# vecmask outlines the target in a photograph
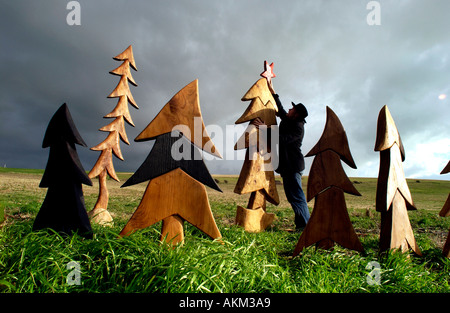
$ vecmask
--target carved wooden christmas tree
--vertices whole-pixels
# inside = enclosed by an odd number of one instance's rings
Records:
[[[147,127],[136,137],[135,141],[141,141],[157,139],[147,158],[135,173],[125,182],[124,187],[150,180],[142,199],[136,210],[120,234],[122,236],[128,235],[138,229],[142,229],[162,220],[161,240],[171,241],[173,245],[184,240],[183,222],[187,221],[201,230],[213,239],[221,237],[213,216],[209,203],[205,185],[221,192],[205,165],[197,147],[216,156],[221,157],[206,132],[200,109],[198,91],[198,81],[194,80],[177,93],[163,108]]]
[[[276,76],[271,71],[273,63],[268,70],[266,61],[266,71],[260,75],[266,77],[259,79],[247,92],[241,100],[244,101],[252,101],[244,113],[235,123],[238,124],[251,121],[257,118],[261,119],[267,127],[262,127],[258,128],[252,124],[249,125],[244,133],[238,140],[234,149],[247,149],[243,166],[241,170],[239,178],[235,187],[234,192],[238,194],[243,194],[250,193],[250,196],[247,208],[237,206],[236,220],[236,224],[242,226],[245,230],[253,232],[263,231],[273,222],[274,214],[266,213],[266,200],[276,205],[279,205],[279,198],[276,186],[274,173],[269,155],[270,151],[270,137],[271,126],[276,125],[276,114],[277,109],[275,101],[269,88],[269,79]],[[263,137],[260,132],[267,132]],[[267,140],[259,140],[263,138]]]
[[[102,224],[112,223],[112,217],[107,209],[109,196],[106,182],[108,176],[119,182],[119,179],[116,174],[113,163],[113,154],[122,161],[123,159],[122,153],[120,147],[120,139],[127,144],[129,143],[125,130],[125,121],[130,125],[134,127],[128,108],[128,103],[139,109],[130,91],[128,81],[135,86],[137,85],[132,76],[130,71],[130,67],[137,71],[134,58],[131,44],[127,49],[112,59],[124,62],[119,67],[109,73],[120,76],[120,80],[117,86],[107,98],[119,98],[116,106],[112,112],[103,117],[108,118],[115,118],[111,123],[101,128],[100,131],[110,132],[105,140],[90,150],[101,151],[99,158],[89,174],[90,178],[98,177],[99,181],[99,195],[93,210],[89,211],[89,215],[93,221]]]
[[[49,159],[46,168],[39,186],[43,188],[48,188],[47,194],[34,222],[33,230],[49,228],[62,233],[70,235],[74,232],[88,238],[92,238],[92,231],[90,223],[85,207],[82,188],[82,184],[92,186],[92,182],[87,175],[79,159],[76,149],[75,144],[87,147],[75,126],[67,105],[63,104],[56,112],[50,121],[45,134],[42,146],[44,148],[50,147]]]
[[[347,211],[344,193],[361,196],[348,178],[341,165],[341,160],[351,167],[357,169],[349,149],[347,137],[338,116],[327,106],[327,118],[324,130],[320,139],[305,157],[315,156],[309,175],[307,189],[307,202],[315,198],[314,208],[307,224],[301,235],[294,251],[294,256],[298,255],[304,248],[314,244],[319,248],[330,249],[337,243],[346,248],[362,252],[364,250],[354,230]]]
[[[440,216],[445,217],[446,217],[450,216],[450,192],[444,205],[439,214]],[[450,230],[446,241],[443,248],[443,255],[448,258],[450,258]],[[450,172],[450,160],[445,167],[440,174],[445,174]]]
[[[380,252],[392,249],[399,249],[404,252],[411,248],[416,254],[421,255],[419,248],[415,240],[414,236],[408,215],[407,210],[416,210],[405,177],[403,170],[402,163],[405,159],[405,151],[397,128],[387,106],[384,106],[379,113],[377,124],[377,133],[375,147],[375,151],[380,151],[380,164],[376,195],[376,210],[381,213],[380,248]]]

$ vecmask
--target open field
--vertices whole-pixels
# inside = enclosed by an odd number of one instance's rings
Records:
[[[234,225],[236,205],[247,205],[248,196],[233,194],[237,176],[215,176],[223,193],[207,188],[213,213],[223,238],[223,244],[213,241],[190,225],[185,225],[186,239],[184,246],[171,250],[159,244],[159,224],[122,239],[116,237],[139,203],[147,183],[125,188],[119,187],[131,174],[119,173],[120,183],[108,180],[110,195],[109,209],[115,220],[114,227],[106,228],[94,225],[95,239],[86,240],[79,237],[67,238],[44,232],[31,232],[32,223],[48,190],[38,187],[42,174],[41,170],[20,170],[0,169],[0,208],[4,208],[7,218],[0,232],[0,291],[9,292],[245,292],[450,292],[450,261],[440,255],[450,227],[450,219],[439,217],[438,213],[445,202],[450,191],[450,181],[407,180],[418,211],[408,211],[417,242],[423,253],[422,257],[404,255],[396,253],[378,256],[379,215],[375,210],[376,178],[351,178],[362,197],[346,195],[347,206],[352,223],[366,251],[361,254],[336,246],[333,251],[316,250],[313,246],[294,259],[291,255],[301,233],[293,231],[293,213],[285,197],[280,177],[278,189],[281,200],[280,206],[268,205],[267,211],[276,214],[277,218],[272,227],[263,233],[251,234]],[[66,264],[73,260],[79,262],[81,269],[81,285],[68,285]],[[366,279],[370,271],[366,266],[371,260],[381,263],[380,285],[369,285]],[[98,182],[94,179],[94,187],[83,186],[87,210],[91,210],[97,198]],[[303,177],[305,191],[307,177]],[[313,208],[313,200],[307,204]]]

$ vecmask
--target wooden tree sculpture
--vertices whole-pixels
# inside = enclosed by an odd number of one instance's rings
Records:
[[[184,238],[183,224],[185,220],[198,228],[214,239],[221,237],[213,216],[209,203],[205,185],[222,192],[209,173],[196,146],[207,152],[220,157],[205,129],[200,109],[198,91],[198,81],[194,80],[177,93],[163,108],[147,127],[136,137],[135,141],[157,140],[147,158],[134,174],[125,183],[122,187],[134,185],[149,180],[148,186],[138,207],[120,234],[122,236],[128,235],[137,229],[142,229],[162,220],[161,241],[165,239],[173,244],[183,242]],[[194,125],[201,125],[198,130]],[[202,122],[196,124],[195,119]],[[195,129],[197,136],[193,133]]]
[[[307,202],[315,198],[314,207],[310,219],[301,235],[294,251],[294,256],[298,255],[303,249],[315,243],[317,248],[330,249],[337,243],[346,248],[362,252],[364,250],[354,230],[347,211],[344,192],[358,196],[362,196],[355,188],[342,168],[341,160],[351,167],[356,169],[349,147],[345,131],[338,117],[331,109],[327,107],[327,118],[325,127],[321,137],[318,142],[305,157],[315,156],[309,175],[307,189]]]
[[[117,176],[114,168],[112,154],[123,161],[123,158],[120,147],[120,139],[127,144],[129,143],[125,130],[124,121],[134,127],[128,108],[128,103],[139,109],[130,91],[128,81],[135,86],[137,85],[132,76],[130,70],[130,66],[135,70],[137,70],[134,59],[131,44],[127,49],[112,59],[124,62],[119,67],[109,73],[121,76],[119,83],[107,98],[119,98],[117,105],[111,113],[107,114],[104,118],[115,118],[111,123],[101,128],[100,131],[110,132],[105,140],[91,149],[95,151],[102,151],[96,163],[89,173],[90,179],[98,177],[99,181],[99,195],[93,210],[88,213],[93,221],[102,224],[107,224],[112,222],[112,217],[107,209],[108,205],[109,193],[107,187],[107,175],[113,179],[119,182],[119,178]]]
[[[56,231],[70,235],[75,231],[87,238],[92,238],[92,231],[90,223],[85,207],[82,188],[82,184],[92,186],[92,182],[87,175],[79,159],[76,149],[75,144],[87,147],[75,126],[68,108],[64,103],[56,112],[50,121],[45,134],[42,147],[45,148],[50,147],[49,159],[46,168],[39,186],[43,188],[48,188],[47,194],[34,222],[33,230],[50,228]]]
[[[450,216],[450,192],[444,205],[439,214],[440,216],[445,217],[446,217]],[[450,230],[446,241],[443,248],[443,255],[448,258],[450,258]],[[445,174],[450,172],[450,160],[445,167],[440,174]]]
[[[376,210],[381,213],[380,248],[380,252],[392,249],[399,249],[404,252],[411,248],[416,254],[421,255],[419,248],[415,240],[414,236],[408,215],[407,210],[416,210],[410,191],[407,184],[403,170],[402,163],[405,159],[405,151],[397,128],[387,106],[384,106],[379,113],[377,124],[377,131],[375,147],[375,151],[380,151],[380,164],[376,195]]]
[[[255,127],[252,123],[249,125],[244,133],[238,140],[234,148],[236,150],[245,148],[247,149],[243,166],[241,170],[239,178],[235,187],[234,192],[238,194],[242,194],[251,193],[247,207],[246,209],[238,205],[236,215],[236,224],[242,226],[246,231],[255,232],[259,232],[265,230],[273,221],[275,215],[271,213],[266,213],[266,200],[275,205],[279,205],[279,198],[276,186],[274,172],[271,166],[271,159],[266,157],[271,149],[269,140],[258,140],[262,138],[269,139],[270,133],[263,136],[259,133],[263,131],[270,132],[271,126],[277,125],[275,112],[277,112],[275,101],[269,88],[269,81],[271,77],[275,77],[273,74],[266,77],[262,74],[267,74],[267,61],[266,64],[266,71],[260,75],[265,77],[260,79],[246,92],[241,101],[252,101],[244,113],[235,123],[238,124],[254,120],[259,117],[267,126],[266,130]],[[274,66],[272,62],[270,69]]]

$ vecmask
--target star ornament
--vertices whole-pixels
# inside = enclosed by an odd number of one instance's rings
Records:
[[[277,76],[273,73],[273,68],[274,64],[272,62],[269,66],[269,63],[266,61],[264,61],[264,67],[265,71],[259,75],[266,78],[269,84],[271,84],[271,79]]]

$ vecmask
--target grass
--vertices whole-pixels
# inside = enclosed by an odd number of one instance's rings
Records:
[[[13,293],[57,293],[74,292],[105,293],[115,292],[120,293],[160,292],[167,293],[263,293],[371,293],[375,292],[434,293],[450,292],[450,260],[440,254],[450,226],[450,219],[441,218],[437,214],[445,202],[450,188],[448,181],[408,181],[414,199],[419,209],[409,214],[416,239],[423,253],[423,257],[395,252],[378,255],[379,214],[373,210],[376,180],[357,178],[356,188],[362,193],[362,197],[346,196],[351,220],[365,249],[362,254],[336,246],[332,251],[317,250],[313,247],[306,248],[299,257],[292,258],[292,252],[301,233],[288,231],[293,227],[292,210],[284,197],[282,186],[278,186],[281,202],[278,207],[269,205],[267,210],[276,214],[277,218],[272,227],[265,232],[252,234],[233,224],[236,205],[246,205],[247,197],[233,194],[236,177],[216,177],[224,193],[208,190],[212,209],[223,238],[221,242],[212,240],[194,227],[185,222],[186,243],[171,250],[159,241],[160,223],[125,238],[117,238],[119,233],[138,204],[146,184],[121,189],[119,184],[110,180],[110,210],[115,222],[114,227],[108,228],[93,225],[94,239],[87,240],[77,235],[65,237],[51,231],[31,232],[33,222],[47,190],[37,187],[43,172],[6,172],[3,168],[0,172],[0,207],[5,207],[7,220],[0,231],[0,292]],[[380,285],[369,285],[366,280],[372,268],[366,268],[371,260],[380,263]],[[69,285],[66,278],[74,271],[66,266],[70,261],[77,261],[80,267],[80,285]],[[86,208],[93,207],[97,195],[96,182],[93,187],[84,187]],[[122,182],[129,174],[121,174]]]

